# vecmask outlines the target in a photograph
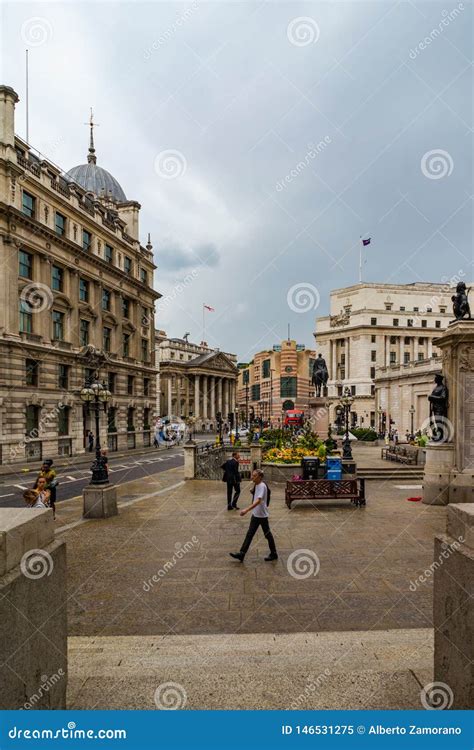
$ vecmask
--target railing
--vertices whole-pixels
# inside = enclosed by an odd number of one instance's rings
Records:
[[[57,192],[67,198],[71,198],[71,194],[68,187],[64,187],[56,180],[55,179],[51,179],[51,187]]]

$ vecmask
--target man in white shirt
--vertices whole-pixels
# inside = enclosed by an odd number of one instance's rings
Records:
[[[253,501],[250,506],[240,511],[240,515],[243,516],[252,511],[251,519],[248,531],[239,553],[229,553],[231,557],[242,562],[250,546],[252,540],[260,525],[269,545],[270,553],[264,560],[269,561],[277,560],[278,556],[273,536],[269,524],[268,499],[268,488],[266,484],[263,480],[263,471],[257,469],[252,472],[251,480],[254,484],[253,495]]]

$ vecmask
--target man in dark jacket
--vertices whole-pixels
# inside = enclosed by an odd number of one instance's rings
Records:
[[[223,480],[227,485],[227,510],[238,509],[237,502],[240,495],[240,488],[241,478],[239,470],[239,456],[238,452],[233,452],[232,457],[223,463],[221,468],[224,470]],[[233,491],[234,493],[232,498]]]

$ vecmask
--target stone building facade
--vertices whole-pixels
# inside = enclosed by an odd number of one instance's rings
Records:
[[[376,369],[375,388],[375,396],[376,428],[378,432],[384,433],[390,428],[398,431],[399,439],[404,439],[407,431],[411,434],[427,428],[429,420],[429,407],[428,396],[434,388],[434,375],[442,373],[442,362],[440,357],[434,357],[426,359]]]
[[[286,410],[299,409],[308,412],[310,396],[314,395],[314,390],[311,384],[312,368],[316,353],[302,345],[298,345],[295,340],[285,340],[279,345],[275,345],[272,350],[267,350],[257,353],[251,363],[240,367],[238,386],[238,405],[242,421],[247,422],[248,416],[254,414],[255,418],[270,422],[275,427],[281,424]]]
[[[196,421],[196,429],[200,431],[212,431],[216,429],[216,416],[219,411],[226,422],[229,412],[234,412],[236,407],[236,385],[238,373],[235,355],[211,348],[204,343],[196,344],[190,342],[186,339],[168,338],[164,331],[155,331],[155,343],[158,361],[157,406],[157,414],[162,417],[185,419],[193,416]]]
[[[66,174],[15,135],[15,106],[19,98],[10,87],[0,87],[0,235],[3,277],[0,289],[0,431],[1,459],[4,464],[79,454],[85,450],[85,436],[94,423],[80,400],[80,391],[96,370],[112,394],[107,417],[101,417],[102,443],[112,451],[149,445],[156,399],[156,368],[154,362],[154,302],[160,295],[153,291],[154,266],[151,243],[144,247],[139,240],[139,203],[127,199],[120,185],[107,171],[97,165],[92,129],[87,163]]]
[[[379,427],[379,405],[376,401],[376,380],[378,368],[383,368],[384,375],[394,366],[398,376],[407,375],[410,367],[419,374],[427,361],[431,363],[440,353],[432,342],[447,326],[452,317],[451,289],[449,284],[426,283],[422,282],[404,285],[365,283],[334,290],[330,299],[330,315],[317,318],[315,336],[317,351],[322,353],[327,362],[329,374],[328,393],[330,400],[330,420],[334,422],[334,409],[345,387],[349,387],[354,398],[351,414],[351,425]],[[410,401],[400,404],[400,413],[412,406]],[[406,422],[399,417],[399,424]]]

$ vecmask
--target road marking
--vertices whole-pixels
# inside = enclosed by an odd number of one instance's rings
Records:
[[[76,481],[76,478],[72,476],[68,475],[66,478],[72,481]]]
[[[8,497],[10,496],[14,496],[14,493],[8,493],[10,494],[0,495],[0,498]]]
[[[19,485],[13,485],[14,487],[24,490],[28,489],[28,487],[27,486]]]

